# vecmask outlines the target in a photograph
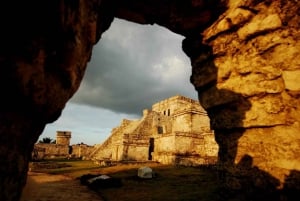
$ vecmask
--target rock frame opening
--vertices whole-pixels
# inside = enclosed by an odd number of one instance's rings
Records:
[[[0,112],[0,162],[0,199],[8,201],[19,200],[26,178],[29,157],[36,141],[47,123],[54,122],[60,115],[62,109],[78,88],[91,55],[93,45],[97,42],[115,17],[143,24],[158,24],[186,37],[182,47],[185,53],[190,57],[193,70],[191,80],[199,95],[199,100],[208,112],[212,127],[216,132],[216,139],[220,147],[219,155],[220,179],[224,181],[224,188],[229,189],[228,198],[235,198],[235,191],[245,190],[245,196],[259,199],[259,192],[265,191],[271,198],[282,199],[289,198],[289,194],[299,195],[300,165],[298,154],[300,150],[299,132],[300,128],[299,96],[300,92],[299,79],[300,65],[299,14],[300,2],[284,0],[263,1],[223,0],[203,1],[205,0],[171,1],[146,0],[142,2],[137,0],[121,1],[96,0],[54,1],[39,2],[34,0],[26,1],[2,1],[0,22],[3,28],[0,39],[0,87],[5,96],[1,98]],[[254,197],[252,192],[258,192]]]

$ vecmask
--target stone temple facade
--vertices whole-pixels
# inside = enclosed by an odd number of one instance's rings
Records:
[[[142,118],[138,120],[130,120],[124,119],[119,126],[113,129],[108,139],[103,143],[95,147],[90,156],[94,160],[102,164],[113,161],[154,161],[164,164],[195,165],[215,163],[217,158],[218,146],[214,138],[214,134],[210,127],[210,123],[207,114],[197,101],[183,96],[177,95],[161,101],[153,105],[151,110],[144,109]]]

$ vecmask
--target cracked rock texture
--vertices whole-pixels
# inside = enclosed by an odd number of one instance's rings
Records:
[[[200,102],[207,111],[211,119],[211,125],[216,134],[216,140],[220,147],[218,167],[220,172],[220,179],[226,191],[223,197],[229,200],[265,200],[262,194],[274,200],[287,200],[289,195],[298,195],[300,179],[300,123],[300,79],[300,37],[299,28],[300,2],[296,0],[132,0],[123,1],[119,0],[47,0],[43,1],[33,0],[3,0],[0,7],[0,89],[3,93],[0,102],[0,200],[13,201],[19,200],[26,178],[28,160],[33,146],[47,123],[52,122],[58,118],[66,103],[78,89],[87,64],[90,59],[93,45],[100,39],[103,32],[108,29],[114,17],[116,17],[143,24],[158,24],[186,37],[182,44],[183,51],[190,57],[192,68],[191,82],[198,92]],[[243,192],[239,197],[236,191]]]
[[[193,55],[192,60],[193,73],[191,80],[199,94],[199,100],[207,110],[211,118],[211,125],[216,131],[216,139],[220,147],[219,158],[220,167],[225,169],[226,175],[223,181],[226,187],[236,190],[248,188],[247,196],[254,192],[249,188],[265,191],[267,185],[271,195],[277,189],[286,187],[288,178],[292,177],[299,182],[300,159],[299,155],[300,149],[300,108],[299,91],[300,83],[299,73],[300,67],[300,43],[299,38],[300,2],[296,1],[229,1],[229,8],[209,27],[201,33],[202,39],[198,36],[191,39],[187,38],[183,45],[188,51],[199,52]],[[201,40],[201,45],[194,47],[195,41]]]

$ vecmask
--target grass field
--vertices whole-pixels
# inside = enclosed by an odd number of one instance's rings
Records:
[[[114,178],[120,179],[122,183],[122,187],[114,188],[97,189],[97,191],[105,201],[157,201],[213,201],[218,200],[217,193],[218,190],[217,175],[216,171],[208,167],[183,167],[167,166],[153,163],[145,164],[125,164],[109,167],[100,167],[89,161],[83,161],[79,160],[75,161],[62,160],[58,161],[47,161],[37,168],[32,162],[30,165],[33,171],[55,174],[63,174],[77,179],[84,174],[96,174],[94,175],[104,174]],[[156,176],[152,179],[139,179],[137,176],[137,169],[142,166],[147,166],[152,168]]]
[[[47,160],[39,162],[33,162],[29,164],[31,171],[47,173],[52,174],[62,174],[70,177],[75,178],[79,177],[84,174],[90,173],[91,171],[99,169],[99,166],[95,164],[91,161],[79,160],[72,160],[58,159],[55,159],[51,160]]]

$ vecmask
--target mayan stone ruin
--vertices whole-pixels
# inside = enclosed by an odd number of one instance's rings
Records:
[[[268,191],[272,193],[279,189],[300,191],[300,135],[300,23],[300,1],[296,0],[129,0],[85,0],[59,1],[47,0],[41,1],[3,0],[0,7],[0,22],[1,26],[0,39],[0,91],[4,94],[0,100],[0,200],[11,201],[18,201],[27,178],[28,164],[35,143],[41,134],[46,125],[58,119],[67,102],[78,89],[83,78],[86,67],[91,58],[93,47],[101,38],[102,33],[106,31],[115,17],[141,24],[157,24],[183,36],[182,49],[190,59],[192,68],[191,82],[197,91],[200,103],[207,112],[219,147],[218,159],[221,175],[220,179],[225,188],[230,192],[246,189],[252,192]]]
[[[71,135],[71,131],[58,131],[57,130],[55,143],[43,143],[39,142],[34,145],[34,148],[32,154],[32,160],[39,160],[53,158],[80,158],[85,159],[90,153],[93,149],[93,146],[91,146],[81,143],[82,144],[77,144],[71,145],[70,143]]]
[[[144,109],[142,118],[138,120],[130,120],[124,119],[119,126],[113,129],[108,139],[103,143],[95,148],[90,157],[101,165],[104,165],[109,162],[124,161],[154,161],[164,164],[185,165],[190,166],[204,164],[214,164],[217,160],[218,146],[215,141],[213,132],[210,128],[209,118],[204,109],[200,106],[199,102],[183,96],[177,95],[154,104],[151,109]]]

